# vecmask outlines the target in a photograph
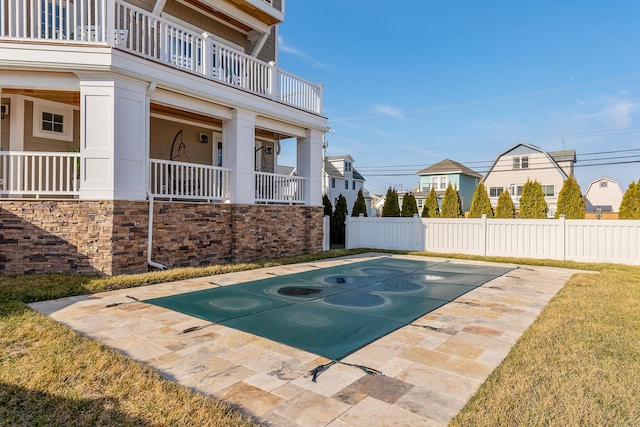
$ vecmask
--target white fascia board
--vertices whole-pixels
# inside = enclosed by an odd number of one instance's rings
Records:
[[[303,138],[307,136],[307,131],[299,126],[294,125],[270,118],[259,116],[256,119],[256,127],[263,128],[271,130],[285,134],[291,135],[295,137]]]
[[[72,73],[58,72],[48,72],[44,75],[43,72],[29,71],[0,70],[0,79],[2,88],[17,88],[15,89],[27,88],[31,89],[79,91],[79,81],[76,75]]]
[[[111,49],[104,47],[54,44],[0,43],[0,68],[4,69],[36,71],[40,70],[55,71],[73,71],[77,70],[98,71],[109,71],[111,63]]]
[[[184,110],[188,110],[202,114],[213,116],[225,120],[232,120],[232,110],[229,108],[199,99],[193,98],[192,97],[188,98],[181,94],[164,89],[158,88],[152,93],[150,98],[152,102],[179,108]]]

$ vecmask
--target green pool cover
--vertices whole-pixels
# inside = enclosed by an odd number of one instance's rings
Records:
[[[362,347],[495,278],[509,272],[511,268],[471,265],[393,258],[383,258],[321,269],[177,295],[146,300],[146,302],[260,336],[338,361]]]

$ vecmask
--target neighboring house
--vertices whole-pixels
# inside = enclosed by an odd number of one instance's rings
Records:
[[[602,177],[590,183],[585,193],[586,211],[589,212],[619,212],[620,204],[623,198],[624,194],[617,181],[606,177]]]
[[[349,216],[350,215],[358,194],[359,190],[363,190],[368,215],[372,217],[371,198],[368,192],[364,188],[365,179],[354,167],[354,159],[349,155],[342,155],[338,156],[330,156],[325,158],[324,176],[323,185],[324,190],[332,204],[334,210],[340,193],[346,199]]]
[[[50,271],[114,274],[146,271],[149,267],[193,266],[320,251],[322,246],[322,144],[329,122],[322,114],[322,87],[278,68],[278,25],[284,21],[284,0],[208,0],[204,2],[175,0],[0,0],[0,96],[3,114],[0,123],[0,241],[0,272],[15,273]],[[285,144],[296,148],[296,175],[277,173],[279,148]]]
[[[547,152],[540,148],[530,144],[518,143],[499,155],[491,167],[484,180],[493,207],[496,207],[499,195],[503,192],[508,191],[517,209],[518,209],[523,187],[527,180],[539,182],[542,187],[548,207],[548,216],[553,217],[557,207],[558,196],[565,180],[573,174],[573,169],[576,162],[576,150],[567,150],[551,152]]]
[[[419,189],[415,194],[420,214],[426,198],[433,187],[436,191],[440,203],[448,185],[451,184],[457,190],[462,202],[463,213],[469,211],[475,190],[482,177],[482,175],[460,163],[449,159],[445,159],[417,172],[419,179]]]
[[[370,216],[374,217],[378,217],[381,216],[381,213],[383,209],[386,198],[386,196],[384,195],[379,195],[373,194],[371,197],[372,202],[371,203],[372,209],[371,207],[372,213]]]

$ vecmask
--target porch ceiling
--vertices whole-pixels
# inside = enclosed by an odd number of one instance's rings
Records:
[[[167,106],[155,103],[151,103],[151,113],[160,114],[170,117],[174,117],[174,118],[202,124],[210,126],[217,126],[222,127],[222,120],[188,111],[180,110]]]
[[[22,95],[31,97],[41,99],[77,106],[80,106],[80,93],[75,91],[64,91],[42,90],[14,89],[2,89],[2,95]]]
[[[185,4],[189,5],[221,20],[227,22],[237,28],[248,33],[254,29],[252,27],[220,11],[215,9],[205,2],[197,0],[182,0]],[[226,1],[233,5],[243,12],[250,16],[257,19],[261,22],[268,25],[273,25],[279,23],[274,18],[257,9],[254,8],[242,1]]]

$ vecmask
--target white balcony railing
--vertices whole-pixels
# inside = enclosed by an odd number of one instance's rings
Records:
[[[255,201],[263,203],[286,203],[293,204],[304,203],[304,178],[295,176],[261,172],[255,172],[256,180]]]
[[[180,200],[219,201],[227,201],[230,197],[230,170],[225,168],[184,162],[150,159],[150,187],[151,193],[154,197],[165,198],[172,200]]]
[[[45,196],[79,196],[79,189],[80,153],[36,152],[8,152],[0,152],[0,195],[30,195],[38,197]]]
[[[0,0],[0,37],[27,41],[31,39],[86,43],[97,43],[115,47],[146,58],[220,82],[317,114],[322,114],[322,87],[280,70],[272,64],[264,62],[225,45],[205,32],[196,32],[121,0]]]

